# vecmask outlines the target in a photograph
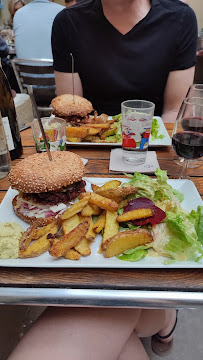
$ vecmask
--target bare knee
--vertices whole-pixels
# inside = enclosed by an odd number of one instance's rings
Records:
[[[165,327],[170,317],[170,311],[174,309],[142,309],[136,325],[135,327],[135,331],[138,337],[147,337],[151,336],[155,334]]]

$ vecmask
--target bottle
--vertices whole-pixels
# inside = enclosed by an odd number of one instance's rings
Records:
[[[1,113],[0,114],[0,179],[1,179],[7,175],[9,173],[10,169],[10,157],[8,148],[7,143],[6,137],[3,124],[2,122]]]
[[[0,65],[0,109],[2,117],[2,121],[4,128],[11,159],[12,160],[19,158],[22,154],[22,150],[23,152],[21,141],[19,128],[16,115],[15,107],[12,95],[10,86],[6,76]]]

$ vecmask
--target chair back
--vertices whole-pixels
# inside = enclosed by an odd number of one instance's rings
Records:
[[[27,86],[32,85],[35,98],[37,105],[39,111],[45,112],[50,111],[49,105],[54,97],[56,96],[55,91],[56,87],[55,84],[55,80],[53,66],[53,60],[49,59],[12,59],[12,64],[14,71],[21,93],[27,93]]]

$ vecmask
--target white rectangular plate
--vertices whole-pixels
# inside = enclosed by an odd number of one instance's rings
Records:
[[[198,263],[190,261],[177,261],[169,265],[164,265],[164,261],[167,258],[161,257],[146,257],[142,260],[135,262],[130,262],[118,260],[117,258],[104,258],[103,255],[98,253],[99,246],[101,242],[101,236],[97,235],[95,240],[91,245],[91,255],[87,257],[81,257],[80,260],[74,261],[63,259],[56,259],[50,256],[48,252],[38,257],[27,259],[0,259],[0,266],[11,267],[26,267],[57,268],[203,268],[203,258]],[[202,204],[201,198],[195,186],[192,181],[179,179],[181,180],[168,180],[168,183],[175,189],[179,190],[184,194],[185,198],[182,204],[183,208],[189,211],[193,209],[196,210],[197,206]],[[25,230],[29,225],[16,216],[13,210],[12,204],[12,200],[17,193],[18,192],[10,188],[9,189],[0,206],[0,222],[13,221],[19,223]],[[86,188],[89,192],[91,188],[91,183],[101,185],[110,180],[109,178],[85,178],[87,184]],[[122,179],[117,179],[124,182],[128,181],[128,179]]]
[[[165,138],[152,140],[151,135],[150,136],[149,141],[149,145],[150,147],[163,146],[170,146],[171,144],[171,139],[161,118],[162,117],[157,116],[153,116],[158,120],[159,128],[158,136],[159,135],[164,135],[164,137]],[[123,145],[120,143],[103,143],[83,142],[68,142],[67,140],[66,144],[69,146],[95,146],[102,147],[106,146],[111,147],[120,147]],[[113,119],[111,118],[113,117],[109,117],[109,120]]]

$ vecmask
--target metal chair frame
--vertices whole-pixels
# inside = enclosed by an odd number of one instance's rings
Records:
[[[55,82],[53,66],[53,59],[20,59],[16,58],[11,60],[12,66],[20,89],[21,93],[27,93],[27,85],[33,85],[33,90],[37,105],[39,111],[48,112],[52,110],[48,105],[55,96],[55,88],[56,90]],[[45,99],[45,103],[47,100],[47,104],[42,104],[40,98]]]

